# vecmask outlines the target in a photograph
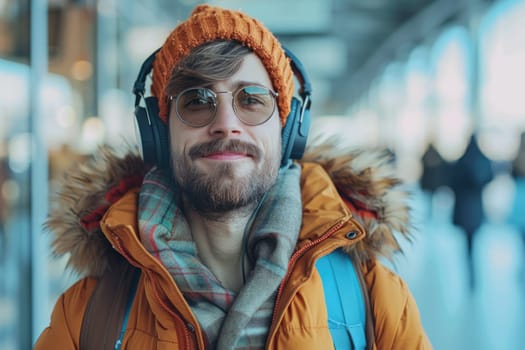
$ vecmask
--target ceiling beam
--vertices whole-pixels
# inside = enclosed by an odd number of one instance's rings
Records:
[[[368,57],[363,60],[363,64],[356,70],[351,72],[338,82],[337,86],[334,87],[332,94],[336,100],[345,100],[349,105],[358,98],[362,93],[368,89],[370,83],[379,73],[387,63],[399,57],[400,52],[400,48],[414,47],[425,40],[433,33],[460,13],[465,10],[465,2],[454,0],[437,0],[432,2],[422,10],[411,18],[400,24],[392,32],[382,43],[375,43],[374,50]]]

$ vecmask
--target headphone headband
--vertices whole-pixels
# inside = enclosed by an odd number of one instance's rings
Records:
[[[291,52],[288,48],[282,46],[285,53],[288,58],[290,58],[290,61],[292,69],[301,86],[298,92],[303,99],[307,97],[311,96],[312,90],[311,83],[309,78],[303,65],[296,55]]]

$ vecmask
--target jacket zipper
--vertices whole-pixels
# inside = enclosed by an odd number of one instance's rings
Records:
[[[187,324],[181,316],[170,309],[159,296],[156,285],[153,289],[156,301],[173,317],[184,325],[184,329],[185,349],[187,350],[191,350],[191,332],[188,328]],[[121,241],[120,236],[113,234],[114,241],[116,244],[118,250],[128,261],[131,264],[131,262],[134,261],[128,253]],[[136,264],[132,264],[136,267],[140,267]],[[151,282],[153,280],[150,275]],[[146,272],[148,275],[150,273]]]
[[[272,326],[275,330],[276,313],[279,305],[286,282],[290,275],[293,266],[298,259],[305,251],[327,239],[329,237],[336,231],[343,227],[346,221],[340,221],[329,229],[325,234],[307,244],[300,249],[295,252],[291,257],[289,262],[287,272],[280,285],[277,294],[273,312],[272,321]]]

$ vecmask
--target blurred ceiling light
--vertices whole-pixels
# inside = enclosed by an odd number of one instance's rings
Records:
[[[79,81],[83,81],[87,80],[92,77],[93,70],[91,62],[90,62],[86,60],[78,60],[72,65],[71,70],[71,74],[72,78]]]
[[[28,170],[31,162],[31,148],[32,150],[31,133],[20,133],[9,140],[8,145],[8,161],[9,167],[13,172],[18,173],[22,173]]]
[[[480,26],[481,39],[480,43],[481,92],[481,102],[484,116],[488,120],[500,123],[511,128],[521,127],[525,126],[525,118],[523,118],[523,111],[525,107],[525,100],[523,96],[523,82],[525,78],[525,68],[523,64],[525,57],[525,46],[523,38],[525,34],[525,25],[523,25],[523,17],[525,13],[525,1],[502,1],[491,9],[483,20]]]
[[[422,47],[418,47],[411,52],[408,62],[407,62],[405,67],[406,81],[406,91],[408,99],[417,104],[424,104],[430,92],[430,87],[431,81],[429,75],[428,57],[426,50]]]
[[[60,107],[55,117],[57,124],[60,128],[67,129],[74,125],[74,124],[76,120],[76,115],[75,111],[72,106],[68,105],[63,105],[65,106]]]
[[[472,61],[471,54],[471,40],[466,29],[462,27],[456,26],[443,32],[434,44],[431,52],[432,70],[434,75],[436,91],[439,97],[449,103],[453,101],[466,102],[469,94],[470,66]]]
[[[80,148],[85,152],[89,153],[94,151],[103,141],[105,136],[105,128],[103,123],[101,119],[97,117],[90,117],[85,120],[82,127],[82,135]]]

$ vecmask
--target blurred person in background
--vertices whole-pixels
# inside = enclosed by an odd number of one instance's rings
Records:
[[[450,187],[454,193],[455,199],[453,213],[453,223],[464,231],[466,238],[466,251],[468,279],[469,286],[471,291],[475,291],[476,279],[476,271],[473,254],[475,239],[475,235],[483,223],[485,216],[482,199],[482,194],[485,187],[494,177],[492,162],[483,153],[479,147],[474,133],[470,138],[464,153],[457,161],[451,164],[450,171]]]
[[[165,128],[169,143],[157,150],[166,153],[168,167],[151,166],[135,153],[122,157],[103,149],[93,160],[74,169],[65,180],[47,224],[54,237],[54,250],[57,255],[70,254],[69,265],[84,276],[61,296],[55,306],[49,327],[43,331],[34,349],[84,349],[83,341],[103,343],[123,349],[333,349],[333,327],[348,333],[351,324],[330,325],[325,296],[337,297],[335,288],[325,290],[316,263],[321,258],[338,250],[345,262],[354,263],[363,297],[350,305],[356,308],[363,302],[367,320],[362,328],[367,349],[432,349],[419,318],[419,310],[404,280],[378,262],[380,257],[391,258],[400,248],[394,232],[406,237],[410,227],[407,198],[387,159],[375,153],[342,151],[338,141],[312,145],[299,162],[283,157],[285,130],[303,108],[296,108],[292,67],[279,41],[263,24],[241,12],[199,4],[188,19],[177,26],[154,57],[151,93],[157,99],[147,115]],[[129,303],[127,316],[116,317],[112,310],[119,304]],[[339,290],[341,302],[351,303],[352,290]],[[136,294],[126,287],[123,296],[120,291],[129,275]],[[104,325],[107,320],[118,331],[108,336]],[[108,294],[99,294],[105,282],[114,287]],[[343,273],[336,277],[336,281],[350,277]],[[354,348],[365,349],[364,343],[356,343]]]
[[[430,194],[434,193],[438,188],[449,185],[450,168],[448,163],[441,155],[432,142],[430,142],[422,157],[422,163],[423,169],[420,184],[422,189]]]
[[[434,202],[433,197],[436,191],[449,185],[450,179],[450,165],[442,156],[436,147],[435,147],[433,142],[430,141],[421,159],[422,167],[422,173],[420,179],[420,184],[421,188],[426,195],[429,205],[429,210],[428,217],[433,220],[436,215],[435,209],[432,204]]]

